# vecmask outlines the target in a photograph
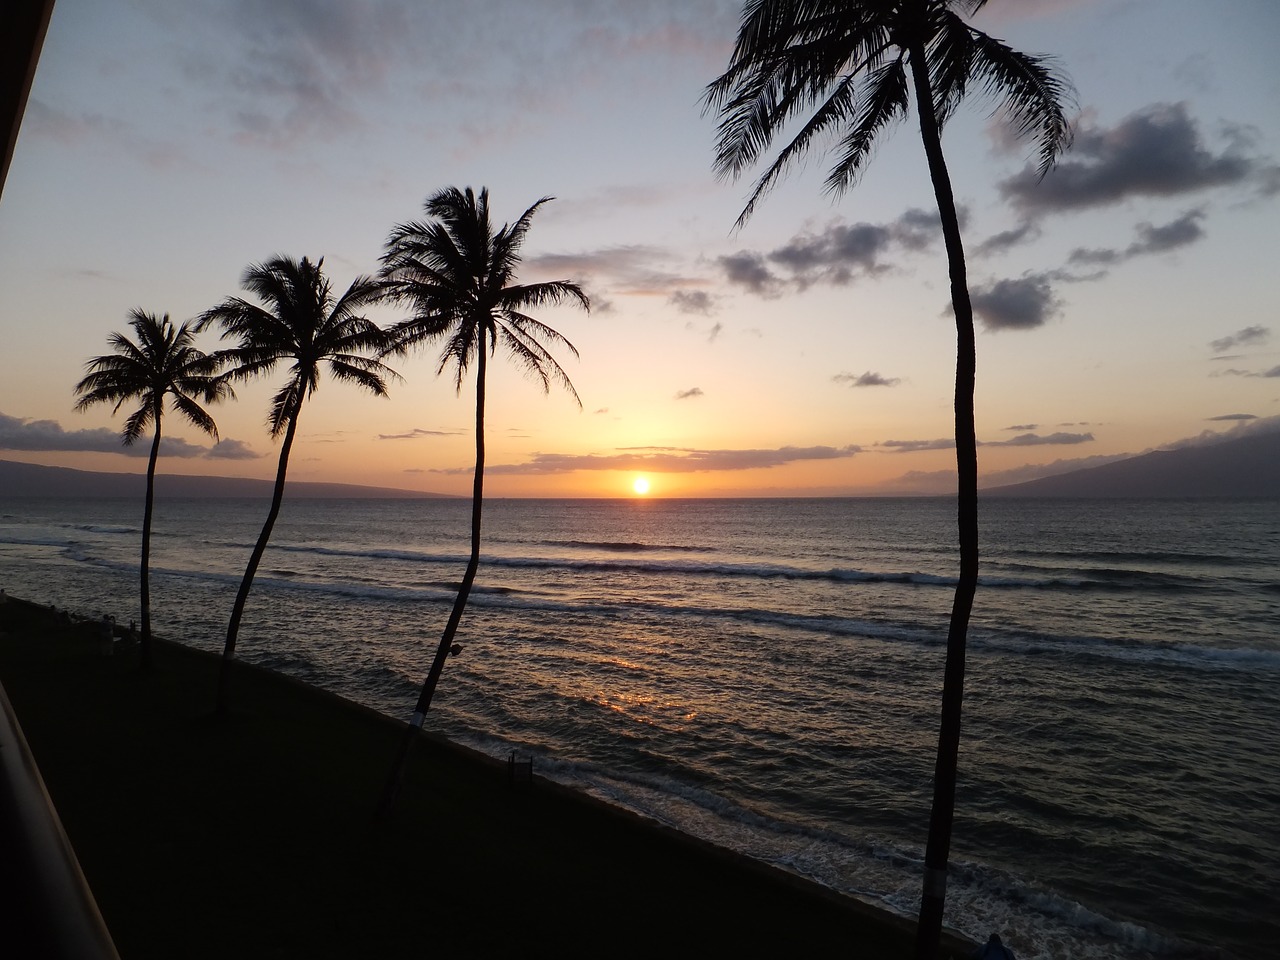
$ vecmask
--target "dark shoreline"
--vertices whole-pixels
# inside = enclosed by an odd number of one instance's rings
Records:
[[[59,624],[41,607],[11,598],[0,610],[0,674],[123,956],[399,956],[427,952],[428,931],[444,918],[447,942],[478,952],[548,943],[559,954],[693,952],[799,955],[910,956],[913,922],[795,875],[679,832],[536,776],[530,784],[508,783],[507,764],[430,734],[419,745],[398,809],[388,823],[376,826],[369,815],[403,724],[327,691],[258,667],[238,665],[233,717],[223,724],[209,716],[217,656],[167,641],[157,642],[155,675],[141,677],[131,656],[103,657],[93,622]],[[951,936],[944,956],[967,957],[974,945]],[[196,950],[188,934],[203,928],[220,932]],[[314,887],[327,895],[282,897],[282,890]]]

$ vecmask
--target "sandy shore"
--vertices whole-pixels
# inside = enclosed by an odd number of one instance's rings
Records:
[[[522,951],[570,956],[694,955],[908,957],[912,952],[911,922],[766,865],[735,855],[542,780],[511,784],[505,764],[429,736],[416,752],[397,811],[384,823],[371,816],[403,725],[360,706],[275,673],[241,665],[237,673],[233,715],[222,722],[211,717],[217,657],[160,640],[153,675],[139,675],[133,655],[104,656],[95,624],[59,623],[42,608],[11,600],[0,607],[0,676],[123,958],[422,957],[446,948],[466,957]],[[974,945],[949,937],[943,957],[966,957]]]

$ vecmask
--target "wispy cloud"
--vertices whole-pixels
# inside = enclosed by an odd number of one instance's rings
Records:
[[[668,297],[668,303],[681,312],[693,314],[710,315],[715,303],[715,298],[704,290],[676,290]]]
[[[832,376],[832,381],[854,388],[880,386],[896,386],[901,382],[901,378],[893,378],[885,377],[876,372],[867,371],[860,375],[844,372]]]
[[[1091,433],[1078,433],[1057,432],[1047,435],[1025,433],[1009,439],[989,441],[977,440],[978,446],[1007,447],[1015,447],[1061,445],[1072,445],[1089,442],[1095,439]],[[876,444],[876,449],[883,448],[895,453],[910,453],[954,448],[956,442],[951,438],[939,438],[930,440],[888,440]]]
[[[657,447],[625,448],[611,454],[537,454],[527,463],[487,466],[486,471],[491,474],[520,475],[562,474],[577,471],[643,471],[657,473],[694,473],[772,468],[795,462],[842,459],[854,456],[862,450],[856,444],[843,447],[816,446],[812,447],[783,447],[775,449],[704,449]],[[470,466],[436,471],[448,474],[463,474],[472,471]]]
[[[405,433],[395,434],[377,434],[376,440],[396,440],[417,439],[427,437],[442,437],[462,435],[463,431],[459,430],[435,430],[420,428],[415,428]]]
[[[675,395],[675,399],[680,400],[695,398],[704,396],[704,392],[700,387],[694,387],[678,391]]]
[[[1270,336],[1270,328],[1260,325],[1252,325],[1225,336],[1211,341],[1209,345],[1214,352],[1220,354],[1239,347],[1254,346],[1266,343]]]
[[[1236,421],[1248,421],[1258,419],[1256,415],[1243,413],[1235,413],[1231,414],[1222,415],[1206,418],[1211,422]]]

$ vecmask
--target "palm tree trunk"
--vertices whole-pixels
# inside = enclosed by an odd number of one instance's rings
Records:
[[[908,46],[922,138],[943,228],[957,333],[957,353],[954,410],[958,484],[957,514],[960,554],[960,568],[949,625],[935,781],[916,945],[916,960],[937,960],[944,910],[948,860],[953,824],[961,724],[967,631],[976,590],[979,560],[977,486],[977,458],[974,403],[976,368],[976,338],[958,217],[935,114],[923,42],[917,39]]]
[[[480,555],[485,451],[484,440],[484,421],[486,370],[486,357],[482,336],[478,356],[476,398],[476,461],[473,482],[473,496],[471,526],[471,552],[465,572],[434,658],[421,690],[414,712],[405,730],[396,759],[382,795],[377,816],[384,818],[390,815],[402,786],[413,746],[419,737],[437,685],[450,652],[478,570]]]
[[[154,479],[161,437],[161,416],[158,406],[154,414],[155,432],[151,448],[147,472],[140,562],[141,606],[140,672],[147,673],[152,669],[151,623],[149,580],[150,541],[153,516]]]
[[[224,716],[228,713],[230,676],[234,659],[239,627],[256,572],[269,540],[282,503],[288,460],[295,436],[302,395],[301,390],[290,415],[281,449],[271,505],[265,523],[252,551],[232,611],[219,672],[216,700],[216,715]]]

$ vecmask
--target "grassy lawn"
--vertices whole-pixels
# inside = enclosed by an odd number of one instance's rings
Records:
[[[542,781],[511,786],[505,766],[427,737],[419,745],[395,814],[383,823],[371,816],[403,726],[347,701],[275,674],[240,665],[233,690],[233,716],[221,721],[212,716],[217,658],[176,644],[158,642],[155,672],[140,676],[132,656],[103,656],[93,624],[57,624],[42,610],[13,601],[0,606],[0,675],[123,960],[232,957],[395,958],[435,955],[443,948],[463,957],[522,952],[568,956],[804,956],[907,957],[913,952],[910,925],[762,865],[712,848]],[[952,941],[959,957],[973,947]]]

